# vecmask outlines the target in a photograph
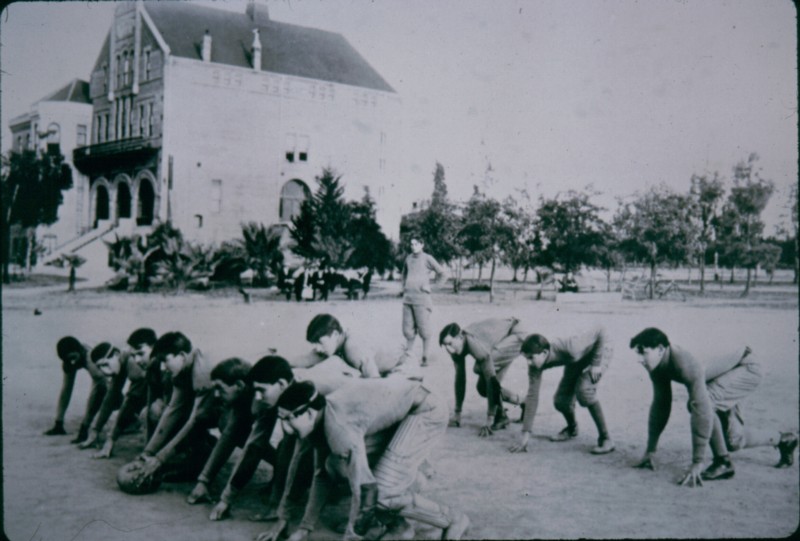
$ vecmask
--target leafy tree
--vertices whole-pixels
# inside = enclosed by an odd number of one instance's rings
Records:
[[[604,244],[607,227],[599,215],[602,209],[590,202],[588,193],[570,190],[563,195],[559,194],[551,200],[542,198],[537,214],[537,227],[541,234],[544,245],[543,260],[552,264],[561,266],[566,273],[579,269],[582,264],[591,264],[596,261],[598,249]]]
[[[510,227],[511,234],[501,248],[504,254],[504,262],[513,268],[513,282],[517,282],[517,273],[520,268],[524,270],[524,281],[526,281],[529,269],[536,265],[539,253],[534,244],[536,238],[535,215],[531,207],[527,191],[521,190],[517,197],[509,196],[502,202],[502,210],[505,222]]]
[[[284,258],[281,248],[281,235],[280,230],[267,228],[262,224],[251,222],[242,225],[242,238],[237,240],[245,266],[255,271],[255,285],[268,285],[270,274],[277,276],[281,271]]]
[[[490,283],[490,302],[493,302],[494,292],[494,278],[497,260],[502,256],[502,247],[510,244],[513,237],[513,229],[506,221],[502,211],[502,205],[496,200],[488,197],[475,186],[473,195],[464,208],[462,227],[458,234],[463,247],[474,263],[478,264],[480,269],[485,263],[491,263]]]
[[[749,294],[753,269],[761,262],[759,256],[766,253],[759,248],[764,227],[761,215],[775,189],[772,180],[762,179],[755,165],[759,157],[753,152],[746,161],[740,161],[733,169],[733,184],[719,221],[720,227],[720,244],[728,262],[732,267],[738,264],[744,266],[747,270],[745,289],[742,293],[743,298]]]
[[[51,225],[58,219],[58,208],[64,200],[62,192],[72,187],[72,172],[61,154],[38,152],[34,150],[25,150],[21,152],[12,152],[4,160],[2,170],[2,192],[3,210],[2,214],[5,248],[3,252],[4,272],[4,282],[9,283],[8,264],[10,257],[10,231],[12,226],[17,225],[24,229],[28,238],[26,260],[26,267],[30,268],[31,249],[34,245],[35,228],[40,225]]]
[[[349,261],[349,266],[353,268],[367,267],[376,270],[382,274],[392,263],[392,244],[383,232],[376,219],[377,214],[375,201],[371,196],[369,189],[365,186],[362,201],[349,203],[350,209],[349,237],[351,238],[354,249]]]
[[[797,285],[800,272],[800,244],[798,240],[798,184],[792,184],[790,190],[788,198],[782,218],[788,218],[789,226],[781,225],[778,229],[777,233],[786,237],[788,245],[783,248],[781,261],[788,259],[791,263],[793,270],[793,283]]]
[[[653,297],[657,266],[661,263],[679,264],[688,260],[696,244],[696,231],[691,222],[691,218],[693,214],[691,198],[687,195],[678,194],[665,186],[659,186],[635,197],[634,201],[621,203],[614,220],[614,225],[620,234],[620,248],[629,256],[648,263],[650,267],[650,297]]]
[[[292,218],[290,234],[294,244],[292,248],[293,252],[308,260],[325,260],[335,268],[341,268],[347,265],[348,260],[355,249],[348,237],[351,207],[343,200],[344,188],[340,183],[341,179],[331,168],[324,168],[321,176],[316,177],[318,187],[312,198],[303,202],[299,215]]]
[[[690,194],[694,202],[694,214],[693,218],[699,230],[697,238],[698,244],[700,275],[700,294],[704,294],[705,286],[705,272],[706,254],[714,238],[714,225],[717,219],[719,206],[724,194],[723,182],[716,171],[711,179],[706,175],[692,175]]]

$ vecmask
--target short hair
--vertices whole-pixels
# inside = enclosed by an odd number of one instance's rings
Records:
[[[120,353],[118,349],[108,342],[102,342],[96,346],[91,350],[90,357],[92,362],[96,363],[99,361],[116,353]]]
[[[325,397],[319,393],[313,383],[308,381],[304,381],[291,384],[282,394],[277,403],[277,407],[288,410],[294,411],[305,406],[318,411],[324,408],[326,401]]]
[[[144,345],[154,346],[157,340],[157,336],[154,330],[150,328],[139,328],[132,332],[127,341],[128,345],[133,348],[138,348]]]
[[[630,342],[630,349],[645,348],[652,349],[660,346],[669,347],[670,345],[669,339],[665,333],[659,329],[654,327],[650,327],[645,329],[632,338]]]
[[[291,383],[294,378],[292,369],[288,362],[283,357],[276,355],[269,355],[260,359],[249,371],[247,378],[249,382],[255,382],[267,384],[272,384],[277,383],[281,378]]]
[[[525,338],[521,347],[521,352],[526,355],[535,355],[551,349],[550,343],[545,337],[540,334],[532,334]]]
[[[85,354],[86,350],[79,340],[72,336],[65,336],[58,341],[56,348],[58,357],[63,360],[66,360],[70,353],[77,353],[81,355]]]
[[[186,336],[179,332],[167,332],[156,341],[151,352],[151,357],[155,358],[169,354],[176,355],[180,353],[190,353],[192,350],[192,343]]]
[[[412,242],[416,240],[419,243],[424,245],[424,241],[420,236],[416,235],[409,237],[409,242]]]
[[[460,326],[456,323],[450,323],[444,327],[441,331],[439,335],[439,345],[442,346],[444,345],[444,339],[448,336],[453,337],[457,336],[462,332]]]
[[[339,321],[333,316],[329,314],[318,314],[312,319],[307,328],[306,337],[307,341],[313,343],[318,342],[321,338],[332,334],[334,331],[343,332],[343,329]]]
[[[222,361],[213,368],[210,374],[211,380],[220,380],[229,386],[233,385],[238,381],[248,382],[248,375],[251,369],[251,365],[247,361],[234,357]]]

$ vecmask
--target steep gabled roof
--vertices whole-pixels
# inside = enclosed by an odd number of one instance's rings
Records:
[[[56,91],[38,101],[58,101],[73,102],[91,104],[91,100],[89,96],[89,83],[79,79],[73,79],[72,81]]]
[[[212,62],[251,68],[251,45],[253,41],[253,29],[258,27],[262,46],[262,70],[391,92],[395,91],[340,34],[263,19],[256,23],[245,13],[236,13],[193,4],[189,2],[170,2],[162,1],[142,3],[174,56],[201,59],[201,46],[204,34],[207,29],[212,37]]]

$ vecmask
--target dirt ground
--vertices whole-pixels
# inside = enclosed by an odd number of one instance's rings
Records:
[[[798,429],[798,293],[790,289],[779,303],[692,299],[684,303],[622,301],[619,294],[567,294],[552,302],[532,300],[532,292],[516,291],[500,294],[493,305],[486,295],[437,295],[434,321],[437,329],[454,320],[466,324],[490,316],[517,316],[531,329],[551,337],[570,335],[597,324],[604,324],[616,348],[612,364],[598,391],[617,450],[600,458],[589,453],[597,438],[588,412],[579,408],[580,437],[565,443],[551,443],[546,437],[562,429],[563,421],[551,402],[562,369],[546,372],[530,452],[513,455],[506,450],[520,435],[517,423],[485,440],[476,437],[486,406],[474,389],[475,377],[470,372],[462,428],[451,428],[430,459],[436,472],[427,491],[432,498],[466,511],[472,522],[467,539],[578,538],[748,538],[790,536],[800,521],[800,480],[797,463],[791,469],[774,469],[779,453],[771,446],[735,452],[736,477],[692,489],[674,483],[690,462],[691,445],[685,388],[674,386],[672,415],[661,439],[656,472],[631,468],[644,451],[648,409],[652,392],[648,376],[627,346],[629,338],[646,326],[656,326],[700,357],[749,344],[762,361],[764,378],[758,391],[742,404],[746,423],[774,432]],[[190,506],[184,501],[193,484],[166,484],[149,497],[123,494],[115,484],[115,471],[141,450],[141,435],[125,435],[111,460],[96,460],[68,443],[80,423],[89,386],[88,374],[81,373],[65,421],[70,436],[44,437],[41,433],[51,425],[61,381],[60,363],[55,356],[55,343],[62,335],[73,334],[90,343],[108,340],[122,344],[134,327],[151,326],[159,333],[179,329],[215,360],[238,355],[253,362],[273,347],[287,357],[305,350],[304,327],[315,313],[331,312],[355,333],[368,333],[377,346],[402,340],[400,300],[388,293],[374,300],[301,303],[256,298],[248,305],[236,296],[110,294],[90,291],[69,295],[59,289],[7,289],[3,291],[2,393],[3,409],[3,504],[5,533],[11,541],[112,540],[250,540],[270,525],[247,520],[260,509],[270,470],[265,464],[235,504],[231,518],[220,522],[208,521],[209,505]],[[432,366],[426,369],[426,381],[453,402],[453,368],[448,356],[437,346]],[[346,511],[342,503],[329,507],[312,539],[338,539],[328,526]],[[505,381],[523,393],[526,389],[525,365],[516,360]],[[223,488],[230,464],[211,487],[216,495]],[[519,409],[512,407],[508,414],[517,418]]]

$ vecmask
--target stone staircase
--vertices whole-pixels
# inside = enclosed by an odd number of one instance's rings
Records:
[[[108,280],[114,276],[114,272],[108,265],[108,249],[105,242],[114,242],[117,237],[124,237],[132,235],[135,230],[135,222],[131,220],[121,220],[117,225],[109,220],[103,220],[98,223],[97,227],[57,247],[49,254],[40,259],[35,268],[35,272],[68,276],[70,268],[61,268],[48,264],[63,254],[73,254],[82,256],[87,261],[75,271],[80,281],[75,286],[81,288],[102,286]]]

